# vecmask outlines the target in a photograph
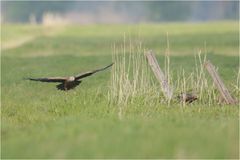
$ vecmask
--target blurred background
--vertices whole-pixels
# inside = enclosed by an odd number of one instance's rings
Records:
[[[229,20],[237,20],[239,17],[239,1],[203,1],[181,2],[153,1],[149,2],[145,1],[141,2],[133,2],[105,1],[94,1],[90,2],[80,1],[54,1],[47,2],[35,1],[36,2],[28,1],[18,2],[10,1],[12,2],[4,1],[1,6],[1,23],[36,23],[41,24],[62,23],[75,23],[82,24],[105,23],[113,23],[117,24],[122,23],[153,23],[177,21],[194,22],[210,21]]]

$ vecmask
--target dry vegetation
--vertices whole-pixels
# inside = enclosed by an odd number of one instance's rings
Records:
[[[167,44],[165,52],[164,61],[164,65],[160,64],[165,72],[168,82],[173,88],[174,96],[170,103],[168,101],[161,92],[160,84],[156,81],[150,68],[147,63],[145,55],[148,50],[144,48],[142,42],[138,40],[133,40],[129,37],[127,41],[124,35],[124,43],[118,46],[114,45],[113,50],[112,58],[115,63],[112,71],[111,82],[111,88],[109,92],[109,100],[114,104],[118,104],[119,108],[119,113],[122,114],[123,110],[129,103],[133,103],[137,101],[136,99],[142,99],[143,103],[149,105],[164,104],[169,106],[174,104],[177,105],[179,104],[185,106],[186,104],[181,102],[177,97],[180,93],[193,93],[197,95],[198,99],[194,104],[199,104],[209,106],[221,105],[225,103],[224,102],[214,84],[212,80],[209,76],[204,66],[207,60],[207,50],[206,45],[204,51],[199,50],[194,54],[195,60],[195,65],[191,72],[186,72],[184,68],[175,68],[176,72],[174,74],[171,70],[171,59],[168,35],[167,33]],[[227,87],[231,89],[231,94],[236,97],[239,95],[239,70],[237,74],[237,83],[232,85]]]

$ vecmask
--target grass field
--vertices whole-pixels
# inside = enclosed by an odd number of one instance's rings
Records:
[[[47,84],[25,81],[23,77],[61,76],[70,75],[104,66],[112,62],[113,45],[122,47],[124,34],[127,40],[141,41],[144,48],[153,50],[157,53],[160,64],[163,68],[164,54],[167,46],[166,33],[169,34],[171,62],[171,68],[175,73],[180,68],[184,68],[187,75],[194,67],[194,55],[201,49],[217,67],[220,75],[233,94],[239,97],[239,86],[237,86],[237,75],[239,67],[239,49],[238,22],[216,22],[212,23],[186,23],[123,25],[96,25],[49,27],[22,25],[2,25],[1,41],[2,45],[1,60],[1,159],[24,158],[216,158],[239,159],[239,105],[232,106],[222,105],[212,105],[196,103],[185,106],[174,104],[167,105],[161,104],[149,105],[139,100],[125,106],[121,118],[119,118],[119,105],[110,104],[108,94],[110,89],[111,69],[95,75],[84,80],[80,86],[69,92],[60,91],[55,88],[55,84]]]

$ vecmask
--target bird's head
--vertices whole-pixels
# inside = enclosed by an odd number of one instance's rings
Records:
[[[68,79],[68,81],[74,81],[75,79],[75,77],[74,76],[70,76]]]

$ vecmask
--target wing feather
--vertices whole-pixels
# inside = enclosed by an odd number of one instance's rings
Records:
[[[82,73],[79,74],[75,76],[75,79],[78,80],[92,75],[100,71],[102,71],[112,66],[114,63],[111,64],[102,68],[91,71],[86,72]]]
[[[64,82],[66,79],[66,77],[49,77],[45,78],[28,78],[26,79],[34,81],[47,82]]]

